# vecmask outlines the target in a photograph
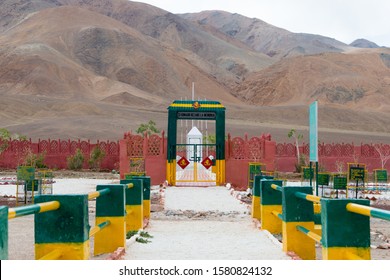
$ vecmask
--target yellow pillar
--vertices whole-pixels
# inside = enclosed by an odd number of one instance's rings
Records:
[[[300,225],[310,231],[313,231],[314,227],[314,222],[282,222],[283,246],[283,251],[286,252],[292,251],[296,253],[299,257],[305,260],[316,260],[315,242],[314,240],[306,236],[301,232],[297,230],[296,226]]]
[[[282,213],[282,205],[261,205],[261,228],[268,231],[273,234],[278,234],[282,233],[282,220],[273,213]]]

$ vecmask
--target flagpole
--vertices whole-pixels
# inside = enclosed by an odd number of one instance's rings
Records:
[[[194,101],[195,91],[194,86],[194,82],[192,82],[192,101]],[[194,120],[192,120],[192,127],[194,127]]]

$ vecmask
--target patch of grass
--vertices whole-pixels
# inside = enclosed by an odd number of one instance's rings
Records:
[[[140,231],[140,236],[146,238],[153,238],[153,236],[151,236],[148,232],[142,231],[141,233]]]
[[[151,241],[147,239],[141,237],[137,237],[136,240],[136,242],[142,243],[147,244],[145,243],[150,243]]]
[[[139,232],[137,231],[128,231],[126,235],[126,239],[130,239],[132,237]]]
[[[145,231],[142,231],[138,234],[141,236],[136,238],[136,242],[142,243],[147,244],[145,243],[150,243],[151,241],[149,239],[154,237],[149,234],[149,233]]]

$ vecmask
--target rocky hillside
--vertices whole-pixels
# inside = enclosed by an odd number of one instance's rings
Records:
[[[363,53],[329,53],[307,56],[301,56],[282,60],[264,70],[254,73],[235,88],[235,94],[248,103],[263,105],[297,105],[318,100],[321,105],[331,104],[362,110],[372,110],[390,112],[390,69],[386,64],[390,57],[390,50],[383,50],[379,52]]]

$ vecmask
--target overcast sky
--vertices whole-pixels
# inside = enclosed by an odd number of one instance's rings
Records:
[[[381,46],[386,46],[390,47],[390,0],[191,0],[146,0],[144,1],[137,1],[153,5],[173,13],[188,13],[199,12],[205,10],[222,10],[233,13],[237,13],[248,17],[260,19],[275,26],[286,29],[292,32],[297,32],[317,34],[333,38],[348,44],[356,39],[364,38],[374,42]]]

